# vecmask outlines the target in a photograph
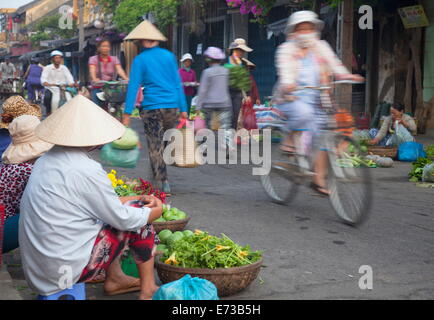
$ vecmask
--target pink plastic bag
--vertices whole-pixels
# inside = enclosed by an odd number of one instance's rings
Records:
[[[143,100],[144,96],[143,95],[143,89],[144,88],[140,87],[137,94],[136,99],[135,106],[141,106],[141,104]]]
[[[198,115],[194,120],[194,129],[196,133],[198,130],[205,129],[206,127],[206,121],[200,117]]]

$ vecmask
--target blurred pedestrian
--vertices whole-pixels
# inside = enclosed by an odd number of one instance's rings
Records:
[[[143,48],[142,52],[135,58],[132,65],[123,119],[124,126],[130,126],[130,115],[135,107],[136,97],[140,87],[144,86],[143,99],[140,108],[140,112],[144,125],[147,141],[152,172],[156,184],[161,184],[161,188],[167,195],[172,192],[168,181],[167,170],[163,155],[165,145],[163,138],[165,130],[174,128],[179,117],[178,113],[180,110],[182,118],[187,119],[187,104],[179,73],[175,55],[169,51],[159,47],[160,41],[167,41],[166,37],[151,23],[146,20],[139,24],[124,40],[139,40]]]
[[[198,84],[195,71],[191,68],[193,61],[192,54],[187,53],[182,56],[181,61],[181,67],[179,70],[179,72],[183,86],[187,104],[188,111],[187,112],[189,116],[192,100],[196,93],[196,88]]]
[[[230,55],[228,61],[229,64],[236,66],[244,66],[242,59],[245,55],[245,53],[251,52],[254,50],[247,46],[246,42],[243,38],[238,38],[231,43],[229,47]],[[242,105],[244,97],[243,93],[241,90],[230,88],[230,92],[231,96],[233,113],[232,118],[232,128],[237,131],[238,120]],[[246,94],[247,95],[246,100],[250,99],[248,91]]]
[[[233,151],[233,136],[231,128],[232,126],[232,103],[229,90],[229,70],[221,65],[221,63],[225,58],[225,54],[220,48],[214,47],[208,47],[204,53],[206,61],[210,66],[202,72],[197,101],[197,107],[204,111],[208,129],[225,129],[225,140],[228,147],[228,152]],[[214,120],[218,121],[217,128],[214,128]],[[220,146],[225,149],[225,146]]]
[[[36,103],[38,99],[39,95],[39,91],[43,89],[41,82],[41,77],[43,69],[39,64],[39,60],[37,58],[33,57],[30,62],[30,64],[24,75],[24,78],[26,82],[26,86],[28,91],[28,98],[31,102]],[[38,94],[35,93],[38,92]]]

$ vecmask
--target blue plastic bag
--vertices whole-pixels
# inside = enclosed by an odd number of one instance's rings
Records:
[[[219,300],[217,289],[213,283],[207,280],[196,277],[192,278],[191,276],[187,274],[182,278],[176,281],[172,282],[162,285],[154,295],[152,300]]]
[[[412,162],[416,161],[419,158],[425,158],[426,156],[423,145],[419,143],[413,142],[406,142],[401,144],[400,144],[398,148],[398,159],[399,161]]]
[[[135,168],[139,160],[140,156],[140,150],[136,147],[130,150],[123,150],[114,148],[111,143],[103,146],[101,150],[100,155],[101,163],[106,166],[115,167],[131,168]]]

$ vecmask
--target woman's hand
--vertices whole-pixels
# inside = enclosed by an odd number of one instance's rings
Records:
[[[140,199],[143,201],[149,203],[145,205],[145,207],[152,208],[159,207],[157,206],[162,206],[162,204],[161,200],[152,195],[145,195]]]
[[[356,74],[352,74],[349,78],[349,80],[356,82],[361,82],[359,83],[365,82],[365,78],[360,75]]]
[[[372,145],[376,145],[380,142],[376,139],[373,139],[367,142],[369,143],[367,144]]]
[[[124,126],[129,127],[130,123],[130,115],[128,114],[123,114],[123,117],[122,122]]]

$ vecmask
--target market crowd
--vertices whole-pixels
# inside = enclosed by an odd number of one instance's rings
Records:
[[[122,137],[129,125],[132,112],[138,105],[148,145],[152,174],[159,187],[167,194],[171,192],[166,165],[163,159],[164,144],[163,137],[165,131],[175,127],[179,119],[188,119],[192,106],[203,112],[207,126],[212,129],[215,124],[226,132],[225,146],[230,150],[236,147],[232,134],[240,125],[239,116],[245,106],[261,103],[257,88],[251,72],[256,66],[245,57],[252,50],[243,38],[235,39],[226,50],[211,46],[204,51],[207,67],[198,79],[192,67],[194,61],[191,54],[185,53],[178,64],[174,54],[159,45],[167,39],[153,24],[145,20],[134,29],[124,40],[135,42],[142,49],[133,62],[129,76],[123,69],[118,58],[110,55],[111,43],[103,38],[97,45],[97,54],[89,59],[89,70],[92,83],[89,99],[70,90],[64,98],[60,94],[60,86],[78,87],[67,67],[62,64],[63,53],[56,50],[51,53],[52,63],[44,67],[34,59],[26,73],[29,102],[19,96],[12,96],[3,102],[0,126],[0,205],[4,207],[4,235],[0,247],[5,253],[19,246],[25,275],[30,287],[38,293],[45,296],[59,292],[59,269],[63,266],[71,266],[73,283],[95,281],[104,281],[104,290],[109,296],[139,290],[141,299],[151,299],[157,288],[153,273],[155,246],[159,241],[151,223],[160,217],[163,211],[161,200],[153,196],[144,196],[145,207],[139,208],[123,205],[117,196],[102,166],[88,156],[90,152]],[[351,75],[336,57],[328,44],[318,38],[323,24],[314,13],[305,11],[291,16],[288,22],[288,40],[277,50],[276,63],[279,78],[274,97],[283,99],[297,84],[312,85],[324,84],[331,74],[358,81],[358,76]],[[319,126],[315,119],[315,107],[320,95],[309,91],[294,102],[282,101],[282,111],[288,115],[288,132]],[[102,82],[118,80],[129,81],[122,124],[106,112],[101,94]],[[373,139],[373,143],[380,143],[398,118],[413,132],[413,122],[401,115],[402,108],[394,106],[391,117]],[[120,257],[127,246],[131,251],[139,270],[139,279],[126,276],[120,268]],[[231,85],[231,73],[235,70],[246,71],[248,86],[243,88]],[[35,90],[46,87],[44,100],[49,114],[41,123],[42,110],[36,103]],[[327,193],[323,175],[323,163],[319,156],[317,163],[318,178],[313,183],[318,192]],[[288,136],[286,148],[290,148],[292,136]]]
[[[129,77],[124,71],[118,58],[110,55],[111,43],[102,38],[97,45],[97,54],[89,59],[90,93],[87,97],[72,90],[62,93],[62,87],[79,88],[71,73],[63,63],[63,53],[57,50],[51,52],[51,64],[43,67],[38,59],[33,59],[25,74],[28,99],[15,95],[3,101],[0,128],[0,207],[3,235],[0,244],[1,252],[8,252],[19,247],[25,275],[30,287],[43,297],[59,292],[59,269],[66,265],[72,269],[72,283],[104,281],[105,294],[114,295],[140,290],[140,299],[151,299],[157,288],[153,273],[155,248],[159,241],[151,223],[162,215],[162,201],[154,196],[143,196],[145,207],[139,208],[123,205],[114,191],[110,181],[101,165],[89,157],[90,152],[122,137],[130,123],[130,115],[138,104],[145,131],[154,179],[166,194],[171,192],[163,156],[165,130],[173,128],[180,119],[188,119],[194,97],[196,96],[195,108],[204,112],[208,124],[217,118],[221,129],[236,129],[243,101],[254,99],[260,101],[255,85],[246,92],[229,86],[229,70],[233,65],[251,69],[254,64],[244,58],[244,53],[252,51],[243,39],[236,39],[228,49],[228,56],[222,48],[210,47],[204,53],[208,68],[202,72],[200,82],[192,68],[194,62],[191,54],[185,53],[178,64],[173,53],[158,45],[167,38],[152,23],[143,20],[126,38],[142,48],[140,54],[134,59]],[[104,82],[119,79],[129,82],[122,124],[106,112],[101,94]],[[120,257],[126,248],[130,249],[138,267],[139,279],[125,275],[121,269]],[[44,103],[47,117],[43,120],[43,110],[36,102]],[[16,75],[11,74],[6,73],[1,76],[12,78]],[[234,148],[233,141],[227,139],[228,146]],[[39,90],[45,91],[41,100]]]

